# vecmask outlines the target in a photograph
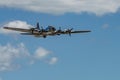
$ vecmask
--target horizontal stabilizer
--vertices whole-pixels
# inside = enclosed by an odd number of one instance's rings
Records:
[[[22,35],[34,35],[31,33],[19,33]]]

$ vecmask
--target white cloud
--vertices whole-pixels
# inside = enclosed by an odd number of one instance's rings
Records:
[[[40,47],[37,49],[36,50],[33,54],[33,55],[29,53],[27,49],[23,43],[21,43],[16,46],[14,46],[10,44],[8,44],[4,46],[0,45],[0,71],[7,71],[19,68],[21,65],[21,63],[16,61],[19,60],[25,62],[22,60],[27,60],[27,63],[31,62],[30,63],[31,65],[35,63],[35,61],[44,61],[44,62],[50,58],[49,63],[50,64],[55,64],[57,61],[57,57],[49,57],[51,56],[50,54],[51,52],[41,47]]]
[[[102,30],[103,28],[104,30],[109,28],[109,24],[105,24],[102,26]]]
[[[30,29],[28,28],[33,27],[31,25],[24,21],[17,20],[9,22],[4,25],[3,24],[3,27],[1,27],[0,28],[0,33],[4,33],[7,34],[12,33],[16,33],[16,31],[14,31],[3,29],[3,28],[4,27],[8,27],[21,28]]]
[[[56,57],[52,57],[51,60],[48,61],[49,64],[55,64],[58,60],[58,58]]]
[[[40,59],[44,58],[50,54],[51,52],[41,47],[40,47],[35,51],[34,58],[36,59]]]
[[[13,63],[13,62],[15,59],[27,56],[29,56],[29,54],[27,50],[25,48],[24,44],[23,43],[19,44],[17,47],[11,46],[13,45],[8,44],[5,46],[1,46],[0,44],[0,71],[12,70],[13,69],[18,67],[18,65]]]
[[[80,13],[84,12],[93,13],[97,15],[102,15],[108,13],[113,13],[117,12],[120,7],[120,0],[22,0],[18,1],[14,0],[0,0],[0,6],[3,7],[21,8],[21,9],[37,12],[47,13],[56,14],[61,14],[69,12],[76,13]]]
[[[37,49],[36,50],[33,56],[32,55],[33,59],[33,60],[30,61],[30,63],[31,65],[35,63],[35,60],[42,60],[42,61],[47,63],[50,64],[55,64],[58,60],[58,58],[56,57],[51,56],[53,55],[52,52],[45,49],[41,47],[40,47]]]

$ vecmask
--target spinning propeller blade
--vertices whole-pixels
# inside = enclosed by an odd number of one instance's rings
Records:
[[[74,29],[72,28],[70,29],[67,30],[67,31],[69,35],[70,37],[71,35],[71,31]]]

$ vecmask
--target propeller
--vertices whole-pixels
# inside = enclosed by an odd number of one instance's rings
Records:
[[[60,32],[62,31],[60,26],[57,32],[61,33]]]
[[[71,31],[74,29],[72,28],[70,29],[69,29],[65,32],[68,32],[69,36],[71,36]]]
[[[41,25],[41,32],[44,32],[45,31]]]
[[[33,35],[34,28],[29,29],[31,30],[31,31]]]
[[[58,35],[60,35],[62,31],[60,26],[59,29],[57,31]]]
[[[46,30],[41,26],[39,33],[47,32],[46,31]]]

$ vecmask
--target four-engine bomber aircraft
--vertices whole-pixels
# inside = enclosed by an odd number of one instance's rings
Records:
[[[63,29],[62,31],[60,26],[58,30],[57,31],[55,27],[51,26],[49,26],[45,29],[42,28],[44,27],[39,27],[39,23],[37,22],[36,28],[25,29],[21,28],[5,27],[3,28],[5,29],[17,31],[23,32],[20,34],[25,35],[34,35],[36,37],[41,37],[46,38],[47,36],[51,36],[65,34],[69,34],[70,37],[72,35],[70,34],[77,33],[81,33],[92,32],[89,30],[83,30],[73,31],[73,28],[64,30]]]

